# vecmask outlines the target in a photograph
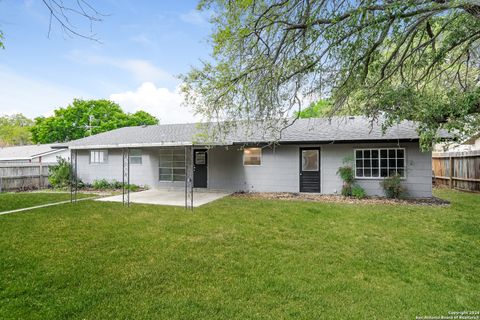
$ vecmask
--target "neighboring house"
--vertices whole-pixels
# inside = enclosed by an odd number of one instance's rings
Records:
[[[70,149],[77,153],[77,164],[78,176],[83,182],[90,183],[97,179],[117,180],[122,181],[124,164],[128,158],[123,156],[123,152],[130,151],[130,182],[155,188],[184,188],[187,179],[193,178],[193,187],[219,190],[255,192],[313,192],[327,194],[341,193],[342,182],[336,171],[342,166],[344,157],[354,157],[356,182],[364,188],[369,195],[384,195],[380,183],[386,176],[398,173],[404,177],[404,184],[411,197],[432,197],[432,171],[431,152],[421,152],[415,123],[403,122],[390,128],[383,134],[380,123],[371,124],[369,119],[362,117],[333,117],[335,118],[300,119],[284,130],[277,143],[273,144],[261,134],[246,133],[256,130],[239,129],[217,142],[205,144],[198,141],[205,129],[199,124],[177,124],[122,128],[77,140],[69,143]]]
[[[433,151],[442,153],[443,152],[464,152],[480,150],[480,133],[474,135],[460,143],[447,143],[449,142],[436,144]]]
[[[56,144],[41,144],[37,145],[30,145],[7,147],[0,147],[0,163],[44,163],[49,164],[57,162],[57,157],[61,157],[66,159],[70,159],[70,151],[65,147],[60,147]]]

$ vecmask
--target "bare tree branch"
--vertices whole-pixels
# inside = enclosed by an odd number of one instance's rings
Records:
[[[52,30],[52,24],[55,22],[59,24],[61,30],[68,36],[75,36],[93,41],[100,42],[96,34],[93,33],[93,24],[96,23],[101,22],[106,15],[99,12],[85,0],[72,0],[70,4],[64,4],[64,1],[52,0],[42,0],[49,12],[49,21],[48,36],[49,38]],[[85,20],[89,23],[89,33],[82,32],[77,30],[77,26],[72,23],[72,19],[75,19],[78,18]]]

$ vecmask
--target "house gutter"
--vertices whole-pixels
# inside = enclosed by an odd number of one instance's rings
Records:
[[[233,145],[268,145],[274,143],[281,145],[295,145],[300,144],[298,145],[319,144],[343,144],[376,143],[387,143],[410,142],[418,142],[420,138],[405,138],[401,139],[369,139],[347,140],[316,140],[294,141],[287,141],[267,142],[263,141],[253,142],[234,142]]]
[[[70,151],[71,150],[107,149],[135,148],[148,147],[170,147],[193,146],[221,146],[244,145],[268,145],[273,142],[259,141],[254,142],[252,141],[249,142],[214,143],[216,144],[206,143],[206,144],[187,142],[176,142],[144,143],[118,144],[88,145],[69,146]],[[385,143],[414,142],[418,142],[419,138],[404,138],[402,139],[380,139],[336,140],[324,140],[296,141],[279,141],[275,142],[281,145],[304,144],[304,145],[311,144],[336,144],[369,143]]]
[[[115,144],[93,145],[85,145],[69,146],[69,149],[74,150],[98,149],[111,149],[130,148],[153,147],[166,147],[193,146],[200,145],[198,146],[208,145],[219,146],[228,145],[232,144],[197,144],[190,142],[161,142],[159,143],[142,143],[120,144]]]

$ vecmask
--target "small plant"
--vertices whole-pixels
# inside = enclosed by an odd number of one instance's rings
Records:
[[[100,190],[111,189],[112,187],[110,183],[105,179],[101,179],[99,180],[94,180],[92,185],[93,189]]]
[[[394,198],[398,199],[399,198],[404,194],[405,190],[403,186],[401,184],[401,176],[397,174],[394,175],[386,178],[381,182],[380,183],[383,189],[387,198]]]
[[[358,199],[362,199],[366,197],[366,193],[364,189],[360,186],[359,185],[355,185],[351,188],[351,192],[352,196]]]
[[[50,184],[53,188],[67,188],[70,184],[70,180],[72,176],[72,172],[70,163],[65,159],[57,156],[57,164],[49,168],[49,175],[48,179]]]
[[[122,189],[122,182],[115,180],[113,180],[111,184],[111,188],[114,189]]]
[[[350,197],[352,194],[352,189],[351,185],[347,184],[345,184],[342,186],[341,193],[342,195],[346,197]]]
[[[343,162],[344,166],[340,167],[337,172],[337,173],[341,178],[343,181],[342,191],[341,192],[343,196],[351,196],[352,194],[352,186],[354,182],[354,177],[353,162],[353,158],[349,156],[344,158]]]
[[[92,188],[98,190],[115,190],[122,189],[123,187],[123,183],[116,180],[112,180],[114,181],[110,182],[105,179],[101,179],[99,180],[95,180],[92,185]],[[141,188],[140,186],[133,184],[125,184],[125,188],[128,189],[133,192],[140,190]]]
[[[353,168],[350,166],[343,166],[338,169],[337,173],[345,183],[350,183],[350,184],[354,182],[354,177]]]
[[[129,184],[131,185],[126,185],[126,189],[128,189],[132,192],[136,192],[137,191],[140,189],[141,189],[141,187],[137,185],[133,184]]]

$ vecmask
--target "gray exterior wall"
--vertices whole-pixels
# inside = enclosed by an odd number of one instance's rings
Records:
[[[94,180],[105,179],[109,181],[122,181],[122,163],[123,159],[122,154],[122,150],[118,149],[108,149],[108,159],[106,163],[90,163],[90,150],[78,150],[77,159],[77,170],[78,176],[84,183],[93,183]],[[130,182],[133,184],[142,185],[146,185],[150,187],[155,187],[158,182],[158,155],[158,150],[146,148],[142,150],[142,165],[131,165],[130,170]]]
[[[418,143],[384,144],[350,144],[326,145],[322,147],[322,193],[331,194],[336,192],[340,193],[342,182],[336,174],[337,170],[342,164],[343,158],[348,155],[353,155],[353,150],[363,148],[382,148],[386,147],[395,148],[405,148],[406,175],[403,183],[407,190],[409,196],[414,197],[432,197],[432,169],[431,152],[420,152]],[[372,178],[366,178],[364,179],[357,179],[356,182],[366,190],[367,194],[383,196],[384,192],[379,183],[384,179]]]
[[[235,146],[211,148],[208,152],[208,189],[235,191],[266,192],[299,192],[299,149],[302,145],[283,145],[272,148],[264,148],[262,154],[262,164],[258,166],[244,166],[242,148]],[[339,144],[319,145],[321,152],[321,192],[325,194],[341,193],[342,182],[336,173],[346,155],[353,155],[355,148],[366,148],[401,147],[406,149],[406,176],[404,183],[411,197],[431,197],[432,193],[431,172],[431,152],[423,153],[419,151],[418,143],[403,143],[399,144],[385,143],[368,144]],[[79,177],[85,182],[90,183],[97,179],[117,180],[122,181],[122,159],[121,150],[110,149],[108,163],[102,164],[89,164],[89,152],[85,150],[78,153],[78,169]],[[183,182],[158,182],[158,148],[143,148],[142,165],[131,165],[131,183],[148,186],[152,188],[177,188],[185,186]],[[383,195],[383,191],[379,183],[383,179],[358,179],[357,183],[365,189],[369,195]],[[189,156],[186,163],[191,164],[191,157]],[[190,176],[192,171],[190,165],[188,169]],[[316,145],[307,145],[311,147]]]
[[[86,183],[92,183],[96,180],[103,179],[110,181],[122,181],[122,166],[123,158],[121,149],[108,149],[108,159],[106,163],[90,163],[90,150],[78,150],[77,159],[77,172],[80,179]],[[153,188],[177,188],[184,187],[184,182],[163,182],[159,181],[159,148],[142,148],[142,164],[130,164],[130,183]],[[190,153],[187,153],[187,163],[191,164],[191,160]],[[191,175],[191,165],[188,169],[190,177]]]

